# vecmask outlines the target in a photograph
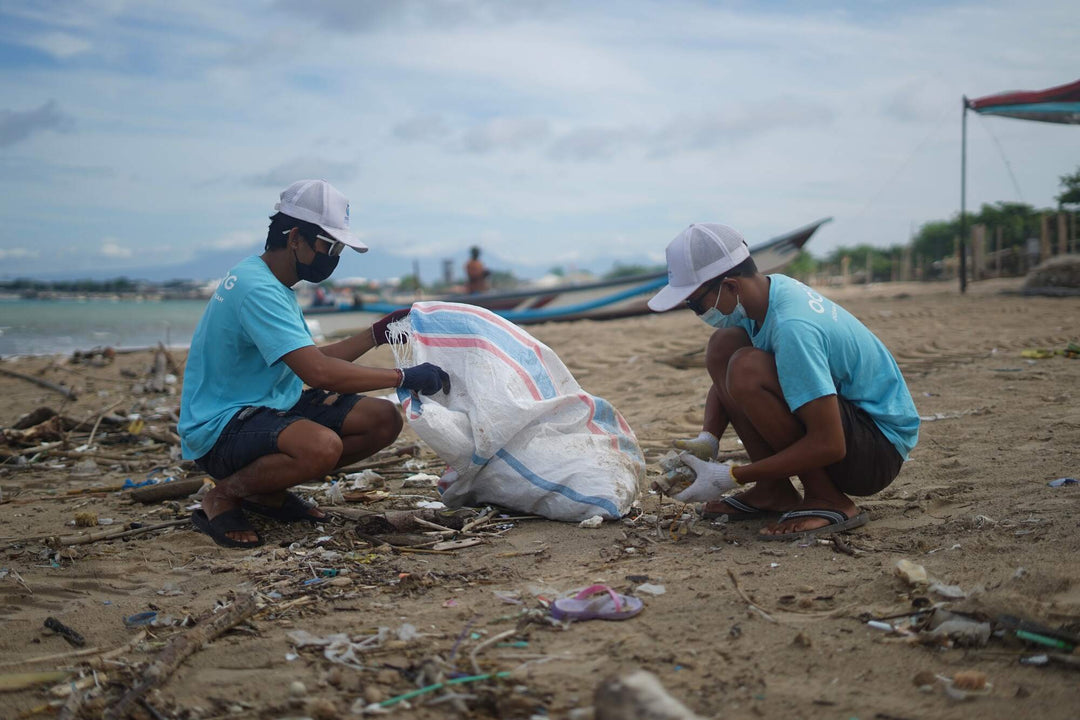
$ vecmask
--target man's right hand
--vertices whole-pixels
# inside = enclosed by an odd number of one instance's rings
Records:
[[[423,364],[403,369],[403,375],[400,387],[426,395],[431,395],[441,390],[445,393],[449,393],[451,385],[448,373],[438,366],[431,363],[423,363]]]

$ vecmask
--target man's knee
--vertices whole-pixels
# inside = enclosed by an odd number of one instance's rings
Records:
[[[706,349],[706,367],[710,375],[716,383],[718,378],[726,377],[728,364],[732,356],[741,349],[751,346],[749,338],[745,331],[739,328],[717,329],[709,339]]]
[[[389,445],[397,438],[403,427],[403,422],[401,414],[397,406],[386,400],[370,398],[366,398],[354,407],[347,418],[343,430],[343,434],[359,434],[366,435],[379,442],[382,447]]]
[[[298,445],[297,458],[309,466],[313,474],[324,474],[330,472],[336,465],[343,451],[343,444],[339,435],[331,430],[316,424],[313,428],[305,428],[305,436]]]
[[[736,399],[745,398],[750,394],[777,382],[775,360],[772,354],[750,347],[745,347],[735,351],[729,359],[727,364],[726,387],[728,393]]]

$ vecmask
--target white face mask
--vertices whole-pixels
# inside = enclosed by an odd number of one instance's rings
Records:
[[[723,314],[717,307],[720,295],[718,291],[714,306],[706,310],[703,314],[699,316],[702,321],[711,326],[719,329],[735,327],[740,327],[742,322],[747,318],[745,310],[741,303],[740,295],[737,292],[737,302],[731,313],[727,315]]]

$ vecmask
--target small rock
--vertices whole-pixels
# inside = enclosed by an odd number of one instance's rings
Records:
[[[915,674],[913,678],[913,684],[917,687],[921,688],[926,687],[933,687],[936,682],[936,677],[934,673],[926,670],[922,670]]]
[[[290,696],[296,698],[303,697],[308,693],[303,682],[294,679],[289,686],[289,692]]]
[[[812,646],[812,642],[810,638],[802,632],[800,632],[793,638],[793,645],[804,648],[808,648]]]

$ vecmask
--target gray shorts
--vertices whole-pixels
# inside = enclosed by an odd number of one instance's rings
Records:
[[[334,394],[324,390],[308,389],[302,393],[300,399],[292,408],[282,411],[266,407],[254,406],[245,407],[236,413],[226,426],[213,447],[207,454],[195,460],[196,464],[218,481],[229,476],[263,456],[278,452],[277,439],[281,431],[298,420],[311,420],[340,434],[345,418],[363,396],[359,394],[338,395],[330,404],[324,402]]]
[[[881,491],[895,479],[903,464],[903,458],[866,412],[842,397],[837,396],[846,442],[846,454],[843,460],[825,467],[825,471],[838,489],[848,495],[869,496]]]

